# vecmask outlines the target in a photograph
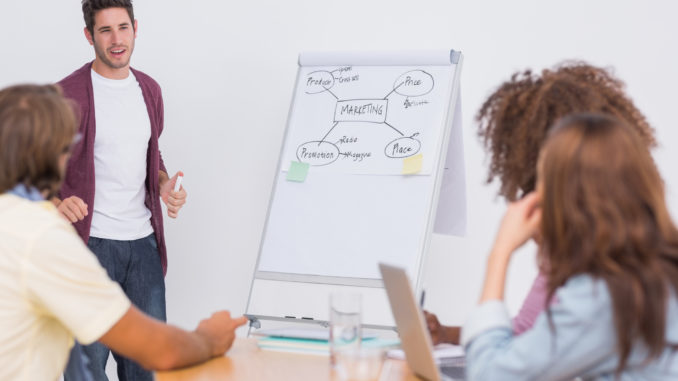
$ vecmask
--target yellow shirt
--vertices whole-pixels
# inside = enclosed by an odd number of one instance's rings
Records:
[[[96,258],[83,243],[71,225],[59,215],[55,208],[48,202],[32,202],[12,195],[4,194],[0,196],[0,380],[56,380],[64,370],[74,337],[83,344],[89,344],[99,339],[123,316],[130,306],[130,302],[117,283],[111,281]]]

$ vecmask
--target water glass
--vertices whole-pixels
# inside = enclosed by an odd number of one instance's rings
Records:
[[[330,334],[329,338],[330,350],[330,361],[332,366],[336,366],[338,353],[345,351],[356,351],[360,349],[361,339],[361,316],[362,312],[361,305],[361,295],[354,293],[332,293],[330,296]]]
[[[379,348],[366,348],[364,347],[357,350],[346,350],[342,351],[337,354],[337,364],[336,368],[340,380],[349,381],[375,381],[379,380],[382,367],[385,357],[385,353],[383,349]]]

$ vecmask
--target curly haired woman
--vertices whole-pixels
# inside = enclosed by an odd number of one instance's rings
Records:
[[[537,74],[529,70],[513,74],[510,80],[502,84],[483,104],[476,117],[479,124],[479,135],[491,156],[487,183],[499,178],[501,195],[510,201],[514,201],[534,190],[536,181],[536,164],[539,151],[554,123],[568,114],[579,112],[593,112],[611,115],[626,123],[636,131],[645,146],[655,147],[654,132],[643,115],[624,92],[624,83],[606,70],[580,62],[568,62]],[[519,334],[530,328],[539,314],[546,307],[546,279],[541,273],[535,281],[519,313],[513,320],[514,333]],[[441,326],[434,314],[426,313],[427,323],[434,343],[448,342],[459,344],[460,327]]]

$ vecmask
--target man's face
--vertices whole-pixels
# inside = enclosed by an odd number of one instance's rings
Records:
[[[108,8],[103,10],[97,11],[94,18],[93,35],[86,29],[85,33],[89,41],[94,47],[97,59],[106,66],[111,69],[121,69],[126,68],[129,64],[134,47],[134,43],[136,36],[136,20],[131,20],[127,12],[124,8]]]

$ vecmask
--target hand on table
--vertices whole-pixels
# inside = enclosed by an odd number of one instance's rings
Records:
[[[235,338],[235,330],[246,323],[249,320],[244,316],[236,318],[231,318],[229,311],[220,311],[215,313],[209,318],[201,321],[195,331],[197,333],[204,337],[210,345],[211,351],[211,356],[215,357],[220,356],[227,352],[232,345]]]
[[[431,338],[434,345],[445,343],[459,345],[459,337],[460,327],[448,326],[441,325],[436,315],[427,311],[423,311]]]

